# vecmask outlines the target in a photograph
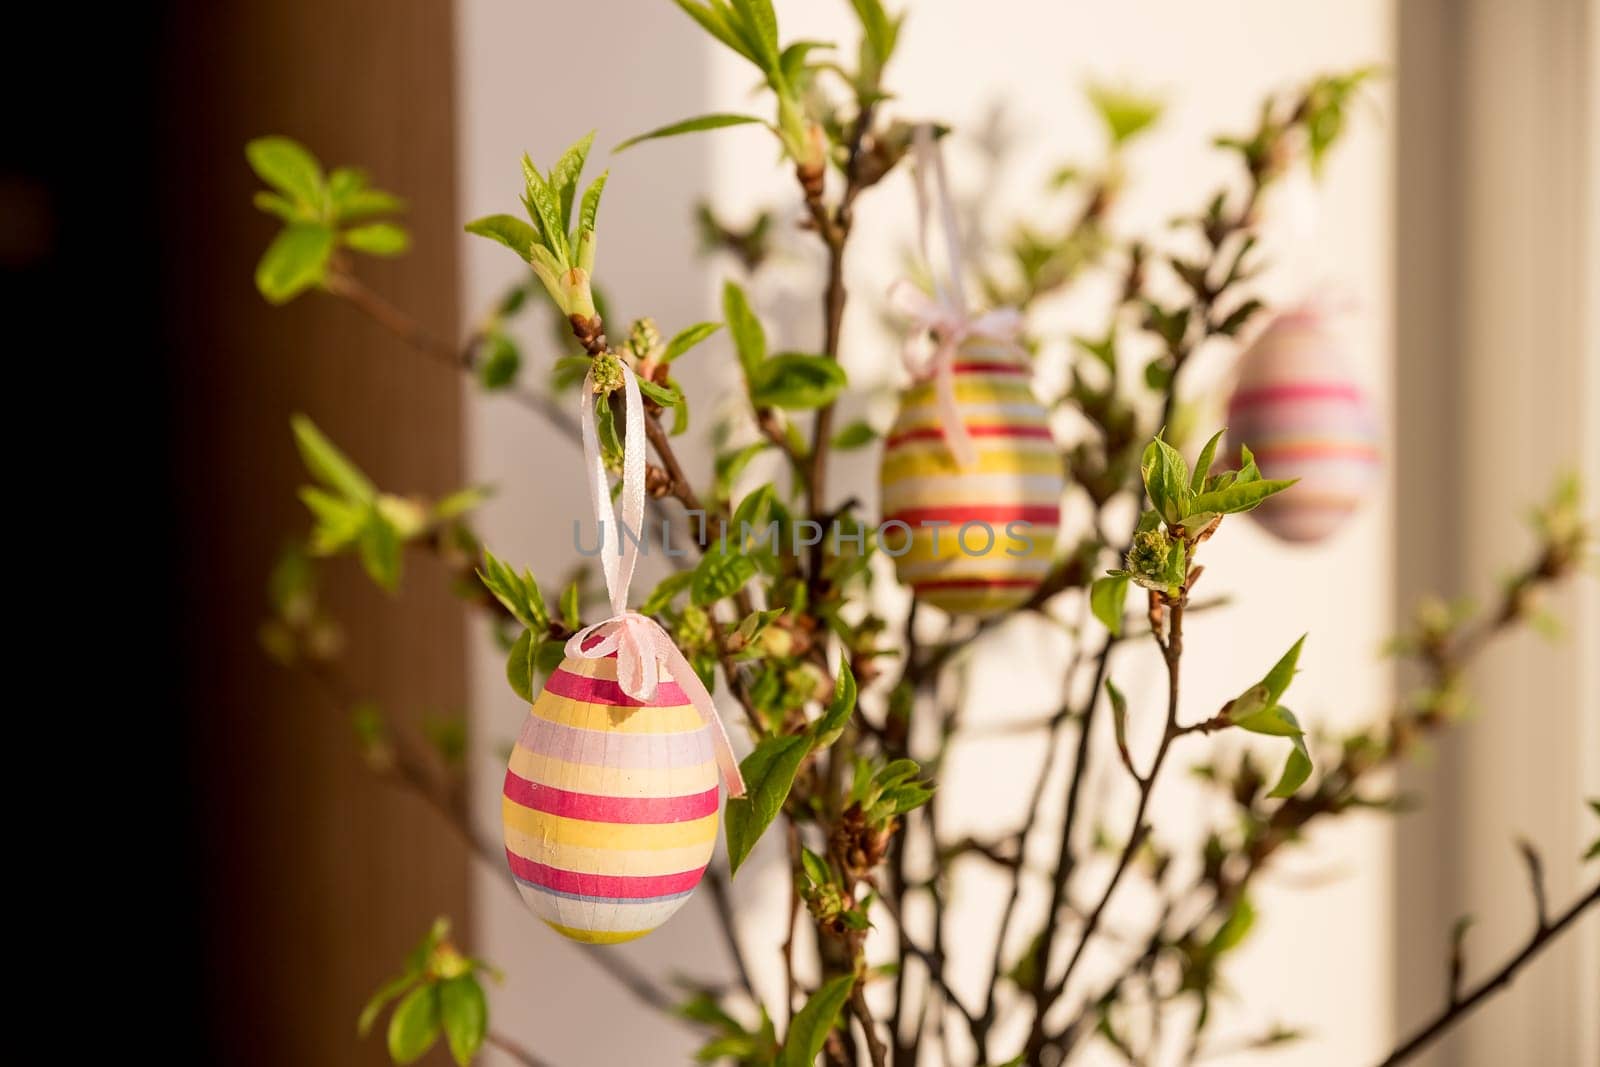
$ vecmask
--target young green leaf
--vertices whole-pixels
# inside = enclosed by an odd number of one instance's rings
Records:
[[[857,420],[846,426],[835,434],[830,443],[832,448],[839,450],[851,450],[862,447],[877,439],[879,435],[872,425],[864,420]]]
[[[1228,487],[1197,495],[1190,501],[1189,508],[1192,513],[1233,514],[1252,510],[1264,500],[1291,487],[1299,479],[1277,480],[1261,479],[1247,482],[1236,482]]]
[[[474,220],[465,226],[466,232],[495,240],[515,252],[526,261],[532,261],[531,248],[540,241],[538,232],[526,222],[511,215],[495,214]]]
[[[398,214],[405,210],[406,204],[402,198],[386,191],[374,189],[361,189],[341,197],[335,196],[333,216],[335,222],[340,224],[358,221],[384,215]]]
[[[290,421],[297,447],[308,470],[314,478],[343,495],[348,500],[369,503],[376,499],[377,491],[372,482],[304,415],[294,414]]]
[[[282,195],[262,190],[253,195],[252,202],[259,210],[272,215],[287,223],[311,220],[311,213],[297,207]]]
[[[1308,778],[1312,769],[1312,761],[1299,725],[1293,714],[1286,709],[1278,708],[1284,718],[1298,731],[1290,736],[1293,747],[1287,758],[1279,780],[1268,796],[1275,798],[1286,798],[1292,796]]]
[[[1094,617],[1104,625],[1113,637],[1121,635],[1125,602],[1129,579],[1127,574],[1100,577],[1091,584],[1090,605]]]
[[[308,289],[320,285],[325,278],[328,261],[334,247],[334,233],[328,227],[313,223],[294,223],[280,231],[263,254],[257,265],[254,279],[258,290],[267,301],[275,305],[284,304]]]
[[[321,167],[313,155],[295,140],[281,136],[267,136],[251,140],[246,146],[247,161],[261,180],[292,199],[299,207],[318,208],[323,198],[324,185]]]
[[[546,179],[525,153],[523,160],[525,183],[525,203],[530,209],[530,216],[537,225],[542,238],[542,244],[562,267],[568,266],[570,252],[559,197]]]
[[[678,594],[690,588],[694,579],[694,572],[690,570],[674,572],[662,580],[640,608],[642,614],[654,616],[659,614],[668,607]]]
[[[791,1021],[780,1060],[780,1067],[811,1067],[820,1053],[829,1033],[834,1029],[840,1013],[853,991],[855,977],[850,973],[830,980],[818,989]]]
[[[425,984],[410,992],[399,1004],[392,1015],[387,1033],[387,1044],[390,1057],[396,1064],[405,1065],[416,1061],[432,1046],[440,1031],[438,986]]]
[[[781,353],[767,359],[756,367],[750,377],[750,392],[752,404],[757,408],[774,407],[789,410],[805,410],[819,408],[831,404],[847,384],[846,372],[837,362],[823,357],[796,353]]]
[[[642,142],[667,138],[685,134],[748,124],[770,125],[758,117],[739,114],[719,113],[699,116],[666,125],[628,139],[616,145],[612,151],[616,154]]]
[[[1106,678],[1105,686],[1112,708],[1115,741],[1124,763],[1132,770],[1131,754],[1127,742],[1127,703],[1125,697],[1110,678]]]
[[[1218,445],[1225,432],[1224,428],[1218,431],[1207,441],[1198,458],[1190,479],[1190,489],[1192,494],[1197,496],[1201,494],[1213,463]]]
[[[705,607],[733,594],[755,575],[757,568],[756,563],[731,543],[726,548],[720,542],[707,550],[695,568],[691,588],[691,602],[700,607]]]
[[[339,236],[340,243],[353,250],[367,254],[384,257],[398,256],[408,249],[410,240],[408,232],[401,226],[388,222],[376,222],[345,230]]]
[[[511,567],[484,548],[484,565],[476,572],[482,583],[523,626],[534,631],[542,632],[548,629],[550,620],[541,591],[531,573],[525,570],[520,575]]]
[[[439,1008],[443,1031],[452,1056],[459,1067],[467,1067],[483,1045],[487,1030],[488,1012],[484,992],[476,977],[470,973],[446,980],[439,985]]]
[[[1145,449],[1141,462],[1141,474],[1150,500],[1164,521],[1173,526],[1179,525],[1189,510],[1189,470],[1181,455],[1158,435]]]
[[[581,621],[580,584],[575,580],[565,588],[560,601],[560,605],[563,621],[569,630],[577,630],[582,628]]]
[[[576,196],[577,185],[594,139],[595,133],[591,131],[567,149],[552,168],[548,177],[548,185],[558,195],[562,232],[568,232],[571,228],[571,215]]]
[[[713,0],[710,4],[697,2],[693,0],[673,0],[677,5],[692,17],[705,29],[725,45],[757,66],[762,66],[756,51],[735,31],[730,23],[730,11],[725,0]]]
[[[375,506],[370,511],[357,543],[357,554],[368,576],[381,588],[393,594],[398,588],[402,569],[402,538],[393,523]]]
[[[740,768],[747,787],[745,798],[728,798],[724,815],[730,870],[734,874],[781,809],[791,790],[795,776],[802,762],[811,749],[811,738],[807,735],[782,735],[764,738],[741,763]]]
[[[748,381],[753,379],[756,369],[767,359],[767,345],[765,332],[760,322],[751,309],[743,289],[736,282],[726,281],[723,290],[722,303],[724,318],[728,326],[741,365]]]
[[[1302,635],[1271,669],[1260,684],[1267,690],[1269,703],[1277,703],[1282,697],[1295,674],[1299,657],[1307,635]]]
[[[814,749],[828,748],[840,737],[854,710],[857,699],[857,684],[848,663],[841,661],[834,697],[822,714],[811,726],[812,745]]]
[[[506,334],[495,332],[486,337],[478,354],[478,376],[480,384],[487,392],[505,389],[514,383],[521,369],[521,360],[519,348]]]
[[[722,323],[712,322],[702,322],[681,330],[669,340],[661,357],[661,361],[669,364],[708,338],[722,328]]]
[[[389,1003],[402,995],[420,980],[422,976],[419,972],[409,969],[403,973],[391,979],[374,992],[364,1006],[358,1018],[357,1027],[358,1036],[364,1037],[369,1034],[383,1008]]]
[[[535,677],[533,655],[535,649],[532,633],[524,629],[514,643],[507,657],[506,668],[507,681],[515,693],[526,703],[532,703],[536,697],[532,681]]]

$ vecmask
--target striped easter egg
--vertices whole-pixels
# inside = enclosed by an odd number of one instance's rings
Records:
[[[935,381],[921,381],[902,394],[899,412],[886,440],[880,473],[882,521],[879,539],[881,550],[893,557],[898,577],[919,599],[951,613],[990,617],[1026,602],[1049,570],[1057,535],[1064,484],[1064,463],[1050,430],[1047,412],[1032,393],[1031,371],[1014,348],[973,337],[961,345],[953,361],[956,401],[976,454],[976,462],[964,469],[956,461],[943,434]]]
[[[1353,379],[1336,338],[1321,310],[1304,306],[1278,316],[1245,352],[1238,367],[1238,380],[1228,408],[1229,453],[1237,455],[1240,442],[1251,449],[1265,477],[1301,479],[1298,484],[1249,513],[1268,531],[1289,542],[1316,542],[1330,535],[1359,505],[1376,476],[1379,461],[1377,420],[1371,403]]]
[[[658,927],[682,906],[699,882],[712,855],[718,822],[718,772],[710,729],[664,665],[654,700],[648,704],[625,695],[617,681],[617,658],[568,657],[548,679],[514,745],[505,779],[502,807],[507,860],[522,897],[535,914],[560,934],[581,942],[606,945],[635,939]]]

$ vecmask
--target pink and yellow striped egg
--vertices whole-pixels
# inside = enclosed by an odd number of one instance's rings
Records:
[[[988,617],[1022,605],[1040,585],[1051,565],[1059,524],[1064,482],[1064,462],[1050,430],[1048,414],[1031,390],[1031,371],[1016,348],[971,338],[960,346],[953,363],[957,405],[976,454],[976,462],[964,469],[956,461],[945,438],[934,380],[922,381],[903,392],[898,415],[886,439],[880,471],[881,505],[880,549],[893,558],[898,577],[920,600],[954,614]]]
[[[1228,406],[1229,455],[1238,455],[1238,444],[1248,445],[1265,477],[1301,479],[1292,489],[1267,500],[1250,514],[1268,531],[1289,542],[1308,543],[1325,539],[1355,511],[1377,476],[1379,459],[1377,418],[1369,399],[1355,381],[1324,312],[1314,307],[1302,307],[1280,314],[1245,352],[1240,362],[1236,387]]]
[[[525,903],[550,927],[573,940],[594,944],[620,943],[643,936],[662,924],[682,906],[699,883],[712,855],[718,822],[718,774],[710,729],[664,666],[655,698],[647,704],[625,694],[618,683],[616,654],[603,659],[565,658],[536,700],[513,748],[505,778],[502,807],[506,858]]]

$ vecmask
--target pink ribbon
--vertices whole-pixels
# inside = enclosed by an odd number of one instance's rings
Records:
[[[917,234],[920,251],[933,282],[934,293],[931,297],[907,280],[897,281],[888,292],[890,308],[909,321],[911,328],[902,351],[902,361],[915,380],[935,380],[940,426],[946,443],[959,466],[967,468],[976,462],[976,450],[960,412],[956,396],[954,366],[960,346],[968,338],[983,338],[1016,348],[1024,325],[1021,313],[1013,308],[996,309],[974,317],[968,313],[962,270],[963,256],[944,164],[929,126],[921,125],[913,133],[913,175],[918,219]],[[927,184],[930,174],[936,187],[940,219],[945,238],[950,274],[949,289],[942,285],[932,262],[927,237],[932,212]],[[919,343],[924,333],[935,339],[931,352]]]
[[[642,398],[632,370],[619,360],[624,380],[625,412],[622,489],[619,496],[624,530],[618,526],[608,476],[600,450],[596,426],[593,370],[587,377],[581,403],[580,421],[591,499],[601,536],[601,562],[612,614],[608,619],[584,628],[570,638],[565,647],[566,656],[599,660],[616,654],[619,687],[630,697],[647,703],[654,700],[664,667],[681,687],[711,733],[715,757],[730,796],[743,797],[746,788],[727,733],[708,690],[666,631],[655,620],[627,609],[627,593],[637,561],[645,504],[645,434]],[[608,536],[616,536],[616,548],[607,552]]]

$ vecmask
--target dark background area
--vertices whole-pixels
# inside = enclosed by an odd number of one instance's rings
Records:
[[[372,268],[371,280],[448,337],[456,328],[451,6],[422,0],[265,4],[169,3],[110,13],[65,10],[12,16],[5,46],[6,137],[0,139],[0,260],[6,304],[19,328],[10,396],[18,602],[44,608],[18,617],[67,655],[58,665],[24,651],[18,671],[70,683],[21,702],[12,728],[15,800],[34,799],[27,772],[49,769],[48,813],[21,819],[10,851],[40,913],[61,914],[22,926],[23,959],[72,983],[73,993],[30,995],[23,1025],[67,1056],[140,1047],[171,1063],[387,1063],[381,1039],[357,1042],[355,1012],[439,913],[466,923],[466,867],[461,849],[429,812],[362,772],[346,709],[266,659],[255,640],[266,606],[264,583],[280,545],[306,528],[288,415],[305,411],[382,484],[425,493],[454,488],[459,474],[459,385],[449,371],[421,363],[352,311],[316,294],[273,310],[255,294],[251,273],[276,224],[253,210],[243,142],[264,132],[294,135],[331,165],[357,161],[410,200],[414,255]],[[349,634],[348,669],[395,716],[457,712],[464,704],[463,637],[444,582],[415,581],[394,605],[353,574],[335,575],[324,593]]]

